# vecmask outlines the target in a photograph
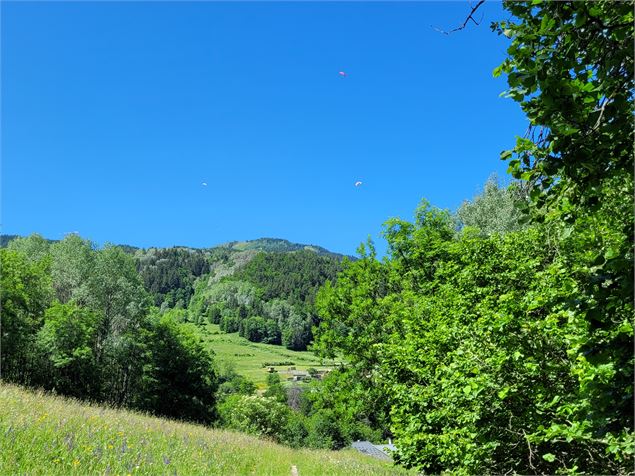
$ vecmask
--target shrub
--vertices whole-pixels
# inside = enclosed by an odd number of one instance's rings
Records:
[[[273,399],[256,396],[230,395],[218,407],[221,422],[226,427],[258,436],[268,437],[278,442],[288,441],[288,428],[291,417],[291,410],[284,404],[278,402]]]

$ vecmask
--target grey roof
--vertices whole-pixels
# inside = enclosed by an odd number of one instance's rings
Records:
[[[360,452],[367,455],[380,459],[387,460],[391,460],[388,450],[393,450],[395,449],[394,445],[375,445],[368,441],[357,441],[353,442],[351,446],[356,449]]]

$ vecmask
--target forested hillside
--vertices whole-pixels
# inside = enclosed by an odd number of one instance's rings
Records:
[[[238,267],[230,256],[227,264],[234,272],[218,280],[219,269],[207,279],[199,279],[189,307],[189,317],[196,322],[208,322],[220,325],[224,332],[238,332],[250,341],[284,345],[289,349],[304,350],[312,340],[312,327],[320,322],[313,306],[317,289],[328,280],[334,280],[341,267],[341,260],[332,256],[319,255],[312,251],[303,250],[289,253],[264,253],[250,254],[247,260],[242,253],[237,257],[245,262]]]
[[[152,305],[160,308],[160,314],[174,309],[183,321],[220,324],[223,331],[238,332],[250,341],[285,345],[288,349],[305,350],[312,339],[312,326],[318,324],[318,317],[314,310],[314,301],[318,288],[327,280],[333,281],[341,268],[342,256],[319,247],[296,244],[285,240],[269,238],[244,242],[235,242],[208,249],[198,249],[183,247],[141,249],[124,245],[109,246],[133,256],[135,265]],[[68,235],[59,243],[35,234],[27,238],[12,236],[4,239],[9,249],[18,250],[35,260],[57,253],[59,262],[66,258],[73,263],[86,258],[78,258],[73,253],[85,253],[85,249],[93,249],[94,245],[75,234]],[[78,272],[74,278],[78,287],[85,276]],[[70,299],[70,295],[64,294],[64,298]]]

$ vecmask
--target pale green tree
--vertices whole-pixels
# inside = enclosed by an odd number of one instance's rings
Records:
[[[465,200],[459,208],[456,214],[461,226],[478,228],[483,235],[490,235],[496,233],[502,234],[526,228],[523,212],[521,210],[522,203],[527,201],[526,194],[519,183],[513,183],[507,187],[501,186],[497,176],[493,174],[488,179],[483,188],[482,192],[470,200]]]
[[[7,246],[8,249],[22,252],[28,258],[33,261],[38,261],[45,257],[49,254],[50,242],[37,233],[34,233],[27,237],[19,237],[13,240],[11,240]]]
[[[51,269],[53,284],[57,299],[64,304],[72,300],[84,305],[88,300],[88,284],[94,261],[94,253],[92,244],[88,241],[75,234],[69,234],[61,241],[53,244],[50,248],[52,258]]]

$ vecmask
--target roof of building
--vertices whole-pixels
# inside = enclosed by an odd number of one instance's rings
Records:
[[[356,449],[362,453],[372,456],[379,459],[387,460],[391,460],[389,450],[395,450],[395,446],[391,444],[389,445],[375,445],[368,441],[354,441],[351,446]]]

